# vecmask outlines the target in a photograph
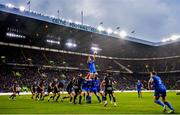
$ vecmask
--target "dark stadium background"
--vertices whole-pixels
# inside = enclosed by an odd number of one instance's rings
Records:
[[[128,36],[128,38],[133,40],[122,39],[104,34],[97,33],[69,27],[36,19],[32,17],[23,16],[17,8],[9,10],[0,10],[0,54],[1,58],[0,65],[0,92],[6,92],[10,91],[10,86],[14,81],[18,81],[19,84],[24,87],[29,87],[33,82],[42,79],[50,80],[56,77],[62,79],[66,82],[73,76],[74,76],[81,72],[85,74],[88,70],[86,62],[88,54],[92,54],[91,47],[94,45],[101,49],[98,53],[96,64],[100,78],[103,79],[106,73],[109,71],[118,82],[117,86],[115,86],[117,90],[131,90],[135,89],[135,83],[138,79],[142,80],[143,84],[146,84],[148,79],[148,72],[152,71],[156,71],[161,75],[163,80],[167,86],[168,89],[180,89],[179,81],[180,77],[180,42],[175,42],[167,44],[156,45],[152,45],[144,43],[136,42],[139,39]],[[69,41],[78,45],[74,48],[68,48],[65,43],[69,42]],[[13,37],[8,36],[7,33],[13,33],[17,35],[25,36],[25,38]],[[47,40],[59,41],[60,44],[47,43]],[[9,9],[2,5],[0,6],[3,9]],[[147,88],[147,85],[144,86]]]

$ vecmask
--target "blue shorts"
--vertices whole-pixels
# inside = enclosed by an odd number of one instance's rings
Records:
[[[97,87],[97,92],[100,92],[100,87]]]
[[[94,69],[90,69],[89,72],[92,74],[94,74],[98,72]]]
[[[82,92],[86,92],[87,88],[82,88]]]
[[[158,89],[160,90],[155,90],[154,92],[154,96],[156,96],[161,97],[159,96],[164,97],[166,97],[166,89]]]
[[[86,88],[86,91],[89,92],[91,91],[91,88]]]
[[[137,89],[138,92],[141,92],[141,89]]]
[[[97,88],[93,87],[95,88],[91,88],[91,92],[98,92]]]

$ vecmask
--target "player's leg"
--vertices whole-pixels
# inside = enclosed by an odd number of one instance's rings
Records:
[[[91,93],[89,88],[87,92],[86,101],[87,103],[91,103]]]
[[[73,103],[76,104],[76,99],[78,95],[78,91],[76,89],[75,91],[75,95],[74,96]]]
[[[104,96],[105,98],[104,94],[105,96],[104,91],[103,92],[101,89],[100,94],[102,98],[102,102],[104,102]]]
[[[34,93],[32,92],[31,100],[32,99],[34,98]]]
[[[111,103],[112,103],[112,96],[113,95],[109,94],[109,98]]]
[[[12,99],[15,100],[16,100],[16,92],[14,92],[13,95]]]
[[[107,102],[107,98],[106,97],[108,93],[106,90],[104,96],[103,94],[104,100],[104,107],[106,107],[108,103]]]
[[[96,91],[98,90],[94,90],[93,92],[97,98],[99,102],[100,104],[101,102],[101,100],[98,92]]]
[[[73,99],[74,95],[75,97],[75,92],[73,90],[70,95],[70,103],[72,103]]]
[[[86,88],[82,88],[81,95],[83,97],[83,101],[86,101],[86,91],[87,89]]]
[[[66,88],[66,90],[68,93],[68,95],[63,97],[62,99],[65,100],[63,99],[67,99],[71,97],[71,92],[73,91],[69,88]]]
[[[45,92],[41,91],[40,95],[40,99],[42,102],[44,94],[44,93]]]
[[[9,100],[13,99],[11,100],[13,100],[15,96],[15,95],[14,91],[11,96],[10,94]]]
[[[140,98],[140,92],[141,91],[137,90],[138,94],[138,98]]]
[[[71,92],[68,92],[68,95],[63,97],[62,99],[65,100],[63,99],[67,99],[71,97],[71,95],[70,97]]]
[[[50,91],[48,91],[47,94],[44,95],[42,100],[46,99],[44,98],[50,95]]]
[[[83,99],[85,102],[86,98],[86,93],[84,93],[83,95]]]
[[[164,109],[165,105],[159,100],[159,97],[161,96],[158,95],[154,96],[154,102],[159,105],[163,107]]]
[[[31,92],[32,94],[31,99],[35,99],[34,98],[36,91],[37,90],[32,90]]]
[[[110,94],[113,99],[114,105],[115,107],[116,105],[116,97],[114,96],[114,92],[112,90],[111,94]]]
[[[142,99],[142,91],[140,89],[140,96]]]
[[[84,93],[85,92],[81,91],[79,97],[79,104],[82,104],[82,97]]]
[[[56,95],[56,93],[54,91],[52,95],[48,100],[48,102],[52,99],[53,101]]]
[[[15,94],[13,94],[9,96],[9,100],[11,100],[14,95]]]
[[[20,95],[20,91],[18,91],[16,92],[19,97]]]
[[[170,103],[166,101],[166,92],[164,92],[166,91],[162,92],[162,100],[165,105],[170,109],[169,113],[174,113],[175,111],[171,104]],[[165,109],[164,112],[166,111]]]
[[[35,98],[35,100],[38,100],[39,98],[39,92],[38,92],[34,95],[36,95]]]
[[[57,95],[58,95],[55,101],[57,102],[60,96],[60,92],[58,92]]]

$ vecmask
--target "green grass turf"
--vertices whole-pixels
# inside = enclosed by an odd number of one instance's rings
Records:
[[[117,107],[114,107],[113,104],[108,103],[108,107],[103,107],[103,104],[99,104],[96,98],[96,97],[93,96],[92,104],[88,104],[84,103],[82,105],[76,104],[77,105],[71,104],[70,104],[68,99],[63,102],[65,103],[59,102],[47,102],[47,97],[45,101],[36,101],[32,100],[30,95],[21,96],[17,96],[16,101],[8,100],[8,96],[0,96],[0,114],[8,114],[12,113],[12,114],[16,113],[21,114],[19,113],[26,114],[58,114],[56,113],[61,114],[59,113],[66,114],[73,114],[71,113],[78,114],[107,114],[126,113],[151,114],[161,114],[162,112],[162,108],[158,105],[154,104],[153,99],[153,93],[143,93],[143,97],[142,99],[138,99],[136,93],[127,93],[123,92],[125,93],[116,93],[117,105]],[[169,92],[168,95],[167,99],[173,106],[176,110],[176,113],[180,113],[180,95],[178,96],[173,92]]]

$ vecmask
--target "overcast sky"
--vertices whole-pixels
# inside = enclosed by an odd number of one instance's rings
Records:
[[[50,15],[55,15],[56,17],[58,8],[61,16],[66,19],[70,19],[74,21],[80,21],[80,15],[82,10],[84,13],[84,23],[97,27],[100,22],[103,21],[103,27],[108,28],[115,30],[117,26],[120,26],[122,30],[127,30],[130,35],[138,38],[150,41],[157,42],[174,34],[180,34],[180,0],[31,0],[31,9],[35,11]],[[18,6],[23,5],[27,7],[28,0],[0,0],[0,4],[11,3],[18,7]],[[131,34],[131,30],[135,30],[135,34]]]

